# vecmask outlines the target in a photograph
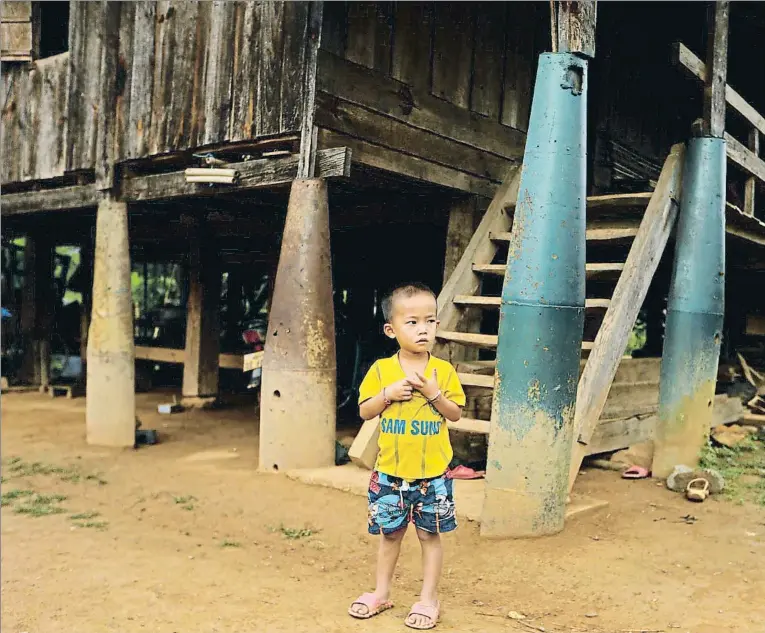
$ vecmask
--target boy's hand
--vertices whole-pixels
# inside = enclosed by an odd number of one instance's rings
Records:
[[[413,388],[408,379],[403,379],[384,388],[384,393],[388,400],[393,401],[407,401],[412,399],[412,394]]]
[[[439,392],[439,388],[436,369],[433,368],[431,375],[427,378],[418,372],[415,372],[415,378],[409,378],[408,380],[411,386],[418,390],[427,400],[431,400],[437,396]]]

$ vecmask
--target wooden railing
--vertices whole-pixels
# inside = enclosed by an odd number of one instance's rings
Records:
[[[765,118],[736,91],[727,84],[725,90],[725,99],[727,104],[751,126],[747,142],[748,146],[744,144],[726,132],[727,158],[748,174],[745,185],[744,205],[743,213],[753,217],[755,208],[755,192],[758,179],[761,184],[765,184],[765,162],[759,157],[760,135],[765,135]],[[673,56],[674,62],[702,82],[706,80],[707,69],[704,62],[682,43],[676,43]]]

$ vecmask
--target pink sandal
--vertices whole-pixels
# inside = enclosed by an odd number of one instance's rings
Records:
[[[405,625],[412,629],[421,630],[426,630],[435,628],[439,618],[440,603],[433,605],[429,605],[422,602],[417,602],[412,607],[405,621]],[[413,615],[418,615],[430,619],[429,623],[425,625],[416,625],[410,624],[408,620]]]
[[[393,607],[393,603],[388,600],[380,600],[375,597],[374,593],[364,593],[355,601],[350,605],[348,612],[352,617],[359,619],[368,619],[383,612],[384,611]],[[367,607],[367,613],[363,614],[356,613],[352,611],[353,606],[358,604],[363,605]]]

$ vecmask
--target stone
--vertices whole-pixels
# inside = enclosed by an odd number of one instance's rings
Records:
[[[710,494],[716,494],[722,491],[725,485],[725,481],[721,474],[715,470],[698,468],[692,469],[684,465],[677,465],[666,481],[667,488],[675,492],[684,493],[687,486],[690,481],[697,478],[705,478],[710,483]]]

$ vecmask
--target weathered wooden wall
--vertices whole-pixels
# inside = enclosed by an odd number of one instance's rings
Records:
[[[3,88],[8,97],[3,112],[2,155],[20,157],[20,161],[4,160],[1,182],[49,178],[62,175],[66,171],[93,169],[101,144],[115,142],[109,153],[117,162],[214,144],[248,140],[300,130],[303,79],[303,50],[309,2],[178,2],[119,2],[118,20],[108,20],[105,2],[71,2],[69,53],[30,66],[3,66]],[[103,42],[116,42],[120,53],[116,65],[116,94],[113,104],[103,104],[102,89],[109,66],[104,60]],[[113,114],[115,131],[111,137],[99,130],[99,119]]]
[[[537,58],[549,44],[549,6],[544,3],[391,2],[325,3],[317,83],[318,99],[317,125],[331,132],[323,137],[327,144],[347,143],[354,149],[354,158],[384,167],[407,170],[415,177],[449,182],[458,188],[484,194],[505,175],[508,163],[522,158]],[[434,163],[444,168],[438,174],[430,167]],[[401,155],[415,157],[407,162],[399,159]]]
[[[0,178],[3,183],[26,180],[52,178],[63,175],[66,165],[68,129],[67,105],[69,54],[65,53],[40,62],[31,70],[23,66],[4,64],[0,84],[4,100],[0,138],[3,159],[0,168]]]

